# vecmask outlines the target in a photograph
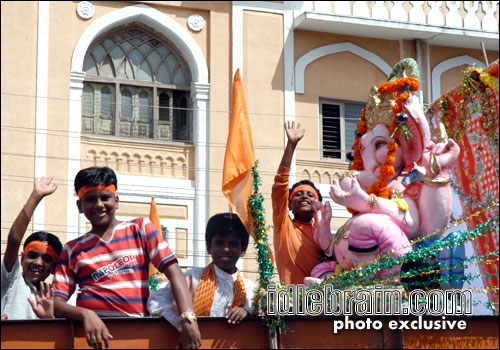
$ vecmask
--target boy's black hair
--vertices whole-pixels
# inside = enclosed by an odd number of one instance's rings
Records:
[[[418,275],[411,277],[401,277],[400,281],[407,290],[411,291],[417,289],[427,290],[428,289],[440,289],[439,278],[440,278],[441,268],[438,258],[434,255],[427,255],[415,260],[409,260],[403,263],[401,270],[401,275],[409,272],[413,270]],[[426,272],[428,273],[421,273]]]
[[[112,184],[117,187],[117,178],[115,172],[111,168],[107,167],[95,167],[95,166],[80,170],[77,174],[74,181],[75,192],[78,193],[79,189],[84,186],[89,185],[97,185],[103,182],[106,186]]]
[[[240,238],[241,242],[242,251],[246,251],[249,241],[249,235],[244,225],[240,219],[237,214],[227,213],[220,213],[216,214],[210,218],[207,224],[205,238],[207,247],[211,248],[212,238],[217,234],[226,234],[230,232],[234,232],[238,233]]]
[[[57,254],[59,256],[61,252],[63,247],[58,237],[50,233],[43,231],[38,231],[33,233],[26,239],[24,244],[24,248],[30,243],[33,241],[37,241],[46,242],[52,247]]]
[[[301,180],[293,185],[291,189],[289,189],[289,200],[291,199],[290,196],[295,188],[299,186],[300,185],[308,185],[314,188],[318,196],[318,200],[321,202],[323,198],[319,190],[315,187],[314,183],[308,180]]]

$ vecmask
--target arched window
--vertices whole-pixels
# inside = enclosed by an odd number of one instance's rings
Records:
[[[135,23],[118,29],[108,33],[95,41],[88,50],[84,62],[85,77],[82,110],[82,129],[83,133],[112,135],[130,137],[143,137],[169,141],[190,142],[192,135],[192,123],[189,108],[189,93],[191,82],[190,72],[181,56],[169,42],[144,25]]]

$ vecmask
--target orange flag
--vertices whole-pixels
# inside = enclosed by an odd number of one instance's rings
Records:
[[[150,208],[150,214],[149,218],[150,220],[154,225],[158,231],[160,235],[162,235],[162,231],[158,212],[156,205],[155,199],[156,198],[152,197]],[[151,263],[149,265],[149,277],[153,276],[158,271],[155,266]]]
[[[255,166],[255,160],[251,129],[245,100],[244,89],[238,68],[234,77],[232,103],[232,114],[224,161],[222,185],[222,190],[232,208],[238,215],[246,227],[251,236],[255,239],[255,232],[252,230],[251,217],[248,206],[253,187],[253,177],[251,169]]]

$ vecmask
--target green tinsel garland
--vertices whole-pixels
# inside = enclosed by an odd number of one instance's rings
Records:
[[[267,230],[265,223],[265,213],[263,203],[264,197],[259,193],[260,178],[257,169],[259,161],[256,161],[255,167],[252,168],[253,182],[253,193],[249,200],[249,204],[253,222],[256,239],[254,243],[257,252],[259,267],[259,285],[265,288],[272,280],[274,272],[274,267],[269,256],[269,248]]]
[[[456,237],[451,237],[448,239],[435,241],[431,246],[418,249],[401,256],[394,258],[388,257],[375,261],[368,265],[343,272],[337,275],[324,280],[321,283],[313,285],[313,288],[322,288],[325,284],[330,284],[343,289],[359,284],[369,276],[373,276],[378,272],[385,270],[409,260],[416,260],[427,255],[435,255],[438,251],[449,248],[456,245],[461,245],[467,240],[473,240],[489,232],[493,229],[498,229],[498,215],[493,218],[488,220],[484,223],[480,224],[474,229],[470,231],[462,232]]]
[[[325,280],[320,283],[309,286],[305,291],[315,289],[321,291],[326,284],[330,284],[340,289],[346,289],[359,288],[381,284],[385,288],[395,288],[400,287],[396,279],[400,277],[399,272],[395,273],[384,278],[375,278],[375,273],[389,268],[404,261],[415,260],[427,255],[433,255],[444,249],[448,249],[454,246],[463,244],[468,240],[473,240],[490,232],[499,228],[499,216],[497,215],[483,223],[479,224],[476,228],[469,231],[459,231],[457,235],[443,240],[438,240],[428,247],[423,246],[402,256],[391,258],[387,257],[382,261],[376,261],[371,264],[364,267],[363,270],[346,271],[334,277]],[[475,260],[479,263],[492,263],[497,260],[486,260],[492,257],[500,255],[498,251],[494,251],[481,256],[475,256],[463,259],[457,263],[457,265],[451,268],[467,267],[468,262]],[[425,287],[434,282],[442,283],[458,278],[455,276],[447,276],[443,277],[433,276],[432,280],[425,282],[409,282],[408,285],[419,285]],[[412,270],[401,275],[404,276],[415,274],[419,275],[427,273],[431,271],[434,267],[425,267],[418,269]],[[462,282],[469,282],[475,279],[483,277],[481,274],[472,274],[459,277]],[[498,312],[493,302],[482,302],[494,313]],[[498,273],[487,273],[483,276],[498,276]],[[299,300],[302,300],[301,295],[303,290],[298,290],[299,294]],[[294,297],[290,292],[290,300]],[[283,290],[283,287],[278,287],[278,290]]]
[[[309,286],[306,291],[313,289],[322,290],[325,285],[329,284],[338,289],[347,289],[382,283],[384,288],[396,288],[401,286],[395,284],[400,276],[399,272],[384,278],[376,278],[376,273],[385,270],[409,260],[416,260],[428,255],[434,255],[441,250],[464,244],[468,240],[473,240],[499,228],[499,216],[497,215],[483,223],[478,224],[476,228],[469,231],[461,231],[455,236],[436,241],[428,247],[423,246],[404,255],[394,258],[385,255],[368,265],[346,271],[324,280],[320,283]],[[255,229],[256,237],[255,246],[257,250],[259,269],[259,285],[253,301],[253,308],[255,313],[261,316],[266,327],[273,329],[279,328],[283,331],[288,328],[280,316],[270,316],[266,314],[267,300],[267,285],[271,283],[274,272],[274,268],[270,261],[267,231],[265,223],[264,209],[262,204],[263,198],[259,191],[260,179],[257,171],[258,161],[252,170],[254,182],[254,190],[249,204]],[[461,260],[454,268],[466,267],[468,262],[475,260],[479,263],[492,263],[485,260],[492,256],[498,256],[498,251],[488,253],[483,256],[475,256]],[[457,278],[451,274],[442,278],[435,276],[429,281],[423,282],[410,282],[407,284],[419,284],[425,287],[434,282],[442,283]],[[426,268],[411,270],[402,276],[429,273],[432,268]],[[481,278],[482,274],[460,276],[461,282],[469,282],[474,279]],[[484,302],[489,309],[496,313],[495,302]],[[302,301],[302,295],[303,291],[299,288],[298,292],[299,296],[298,300]],[[285,290],[284,286],[276,284],[277,290]],[[475,214],[486,211],[495,206],[495,204]],[[436,233],[427,236],[421,240],[432,237]],[[453,226],[458,225],[461,221],[456,221]],[[484,275],[498,276],[498,273]],[[290,300],[293,300],[293,296],[290,292]]]
[[[149,287],[150,293],[153,293],[158,290],[159,286],[158,276],[156,275],[159,275],[159,272],[158,272],[154,274],[149,278]]]
[[[280,316],[268,316],[265,311],[266,305],[261,302],[266,300],[265,296],[267,293],[267,285],[272,283],[274,272],[274,267],[271,262],[269,254],[270,251],[268,241],[267,228],[265,224],[265,213],[263,205],[264,197],[260,194],[259,187],[261,181],[257,169],[259,163],[257,160],[255,165],[252,169],[253,181],[253,193],[249,200],[249,205],[256,237],[254,244],[257,251],[259,270],[259,286],[256,292],[252,305],[255,314],[261,316],[265,326],[272,330],[279,328],[283,331],[287,330],[288,328]]]
[[[381,283],[387,282],[394,278],[399,278],[399,271],[384,278],[369,278],[370,275],[373,277],[376,273],[385,269],[411,260],[415,261],[424,256],[436,255],[439,251],[449,249],[455,246],[464,244],[468,240],[473,240],[488,233],[492,229],[498,229],[498,215],[470,231],[459,231],[457,236],[448,238],[434,242],[430,247],[421,247],[397,258],[387,258],[381,263],[376,262],[366,267],[365,275],[369,279],[364,279],[360,281],[361,285]],[[458,262],[458,265],[454,268],[467,267],[467,261],[476,259],[480,262],[490,255],[498,255],[498,252],[491,252],[482,257],[473,256]],[[400,275],[404,277],[414,274],[421,274],[425,270],[413,269]],[[462,278],[462,282],[468,282],[467,275]],[[435,280],[438,282],[444,282],[444,280]]]

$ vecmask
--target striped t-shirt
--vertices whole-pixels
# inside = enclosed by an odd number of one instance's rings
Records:
[[[147,314],[147,301],[149,294],[148,282],[150,261],[160,271],[170,262],[177,259],[155,227],[148,219],[138,218],[134,220],[122,222],[115,227],[111,239],[107,242],[103,241],[99,236],[89,233],[67,243],[62,250],[54,275],[53,287],[55,296],[68,300],[78,284],[79,290],[76,306],[91,309],[101,316],[143,316]]]

